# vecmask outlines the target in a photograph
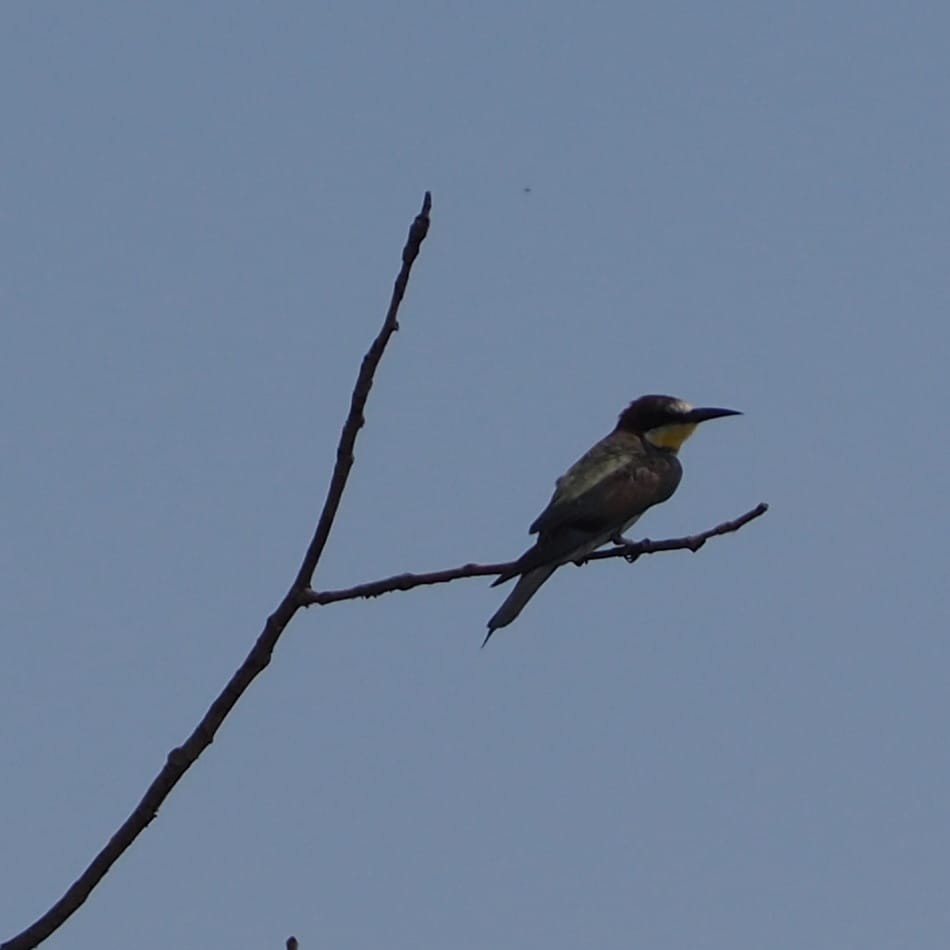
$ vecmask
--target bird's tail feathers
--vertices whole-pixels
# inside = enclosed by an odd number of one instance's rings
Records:
[[[506,626],[515,620],[528,602],[542,585],[553,573],[559,565],[553,564],[536,568],[521,576],[517,584],[496,612],[488,622],[488,632],[482,644],[483,648],[496,629]],[[498,583],[509,578],[499,578]]]
[[[513,569],[506,573],[499,575],[490,586],[494,587],[503,584],[520,575],[524,575],[531,572],[537,567],[555,560],[558,551],[543,550],[538,542],[531,547],[514,562]]]

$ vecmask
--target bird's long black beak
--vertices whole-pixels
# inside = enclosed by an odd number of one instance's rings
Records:
[[[702,407],[704,408],[692,408],[684,417],[685,422],[698,424],[698,423],[717,418],[743,414],[739,411],[722,408]]]

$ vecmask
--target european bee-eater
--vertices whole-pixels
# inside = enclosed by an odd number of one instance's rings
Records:
[[[668,499],[676,490],[683,472],[676,453],[700,422],[741,413],[720,408],[694,408],[683,400],[663,395],[645,395],[633,401],[621,414],[614,430],[590,449],[558,479],[551,501],[530,527],[530,533],[539,535],[537,541],[517,562],[512,572],[497,577],[493,587],[520,575],[517,585],[489,621],[485,644],[495,630],[510,624],[540,587],[560,565],[583,558],[609,541],[625,543],[622,535],[647,509]]]

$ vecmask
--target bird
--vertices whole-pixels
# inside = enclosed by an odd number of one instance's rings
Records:
[[[529,533],[537,535],[537,542],[516,561],[511,570],[498,576],[492,587],[520,577],[514,588],[489,621],[483,648],[494,632],[512,623],[545,581],[563,564],[579,561],[608,542],[619,544],[631,543],[622,535],[650,508],[671,498],[683,475],[677,452],[702,421],[742,414],[736,410],[709,407],[697,408],[674,396],[650,394],[634,399],[620,414],[615,428],[588,451],[558,479],[549,504],[530,526]]]

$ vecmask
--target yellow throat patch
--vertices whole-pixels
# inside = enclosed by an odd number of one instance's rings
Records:
[[[645,437],[651,444],[657,447],[678,451],[682,445],[686,441],[696,428],[696,423],[674,423],[657,427],[646,432]]]

